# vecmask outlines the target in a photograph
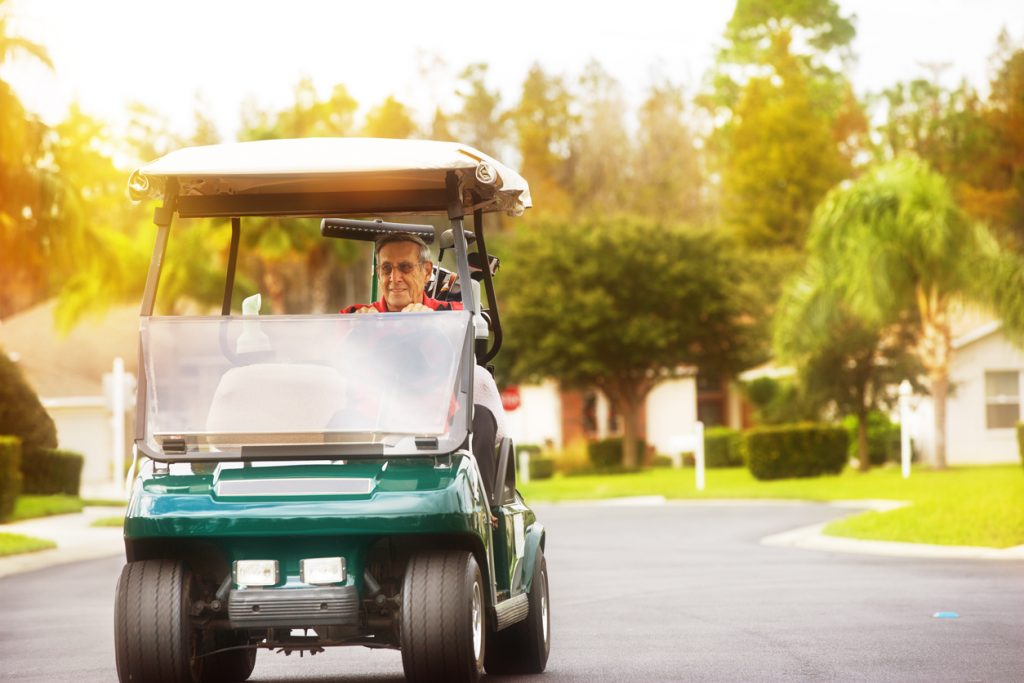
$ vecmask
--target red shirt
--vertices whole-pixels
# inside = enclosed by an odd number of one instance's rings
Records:
[[[424,294],[421,303],[432,310],[438,311],[463,310],[463,306],[461,302],[451,301],[439,301]],[[360,309],[369,307],[375,309],[380,312],[389,312],[383,298],[371,304],[358,304],[349,306],[339,311],[342,314],[351,314]]]

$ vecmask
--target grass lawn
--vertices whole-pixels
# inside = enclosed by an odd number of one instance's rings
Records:
[[[92,527],[122,527],[124,523],[124,515],[116,516],[95,519],[91,524]]]
[[[11,522],[48,516],[55,515],[81,512],[84,505],[82,500],[76,496],[62,495],[23,495],[16,500],[14,512],[7,521]]]
[[[1000,548],[1024,544],[1024,470],[1018,465],[954,468],[941,472],[922,469],[914,471],[909,480],[903,480],[898,468],[875,469],[865,475],[849,469],[839,476],[759,482],[745,468],[707,469],[705,492],[696,492],[693,469],[659,469],[633,474],[563,477],[531,482],[520,487],[529,502],[598,499],[631,496],[660,495],[673,499],[796,499],[819,501],[854,499],[884,499],[908,501],[912,506],[885,513],[870,512],[832,523],[825,533],[854,538],[954,545],[972,545]]]
[[[0,557],[4,556],[25,553],[57,547],[55,543],[51,541],[29,537],[17,534],[5,533],[0,533]]]

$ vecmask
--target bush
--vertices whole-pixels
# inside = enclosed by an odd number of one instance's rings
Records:
[[[891,421],[888,416],[880,411],[870,411],[867,417],[867,435],[869,460],[871,465],[878,466],[890,462],[899,463],[901,456],[901,438],[900,425]],[[843,425],[847,430],[849,438],[848,454],[850,458],[859,458],[858,445],[858,422],[856,416],[850,415],[843,419]]]
[[[1024,464],[1024,422],[1017,424],[1017,437],[1018,443],[1019,453],[1021,460],[1023,466]]]
[[[27,383],[19,367],[0,348],[0,434],[20,437],[26,459],[37,448],[55,448],[57,444],[56,430],[53,421],[43,407],[35,393]]]
[[[674,464],[673,459],[669,456],[660,454],[656,454],[652,460],[652,468],[671,468]]]
[[[742,439],[740,433],[736,430],[725,427],[711,427],[704,431],[705,468],[718,468],[742,466],[744,464],[741,447]]]
[[[18,437],[10,436],[0,436],[0,521],[7,519],[14,511],[15,503],[21,492],[22,478],[20,468],[22,451],[21,441]]]
[[[843,427],[809,423],[758,428],[748,431],[745,440],[749,468],[753,476],[760,480],[766,480],[796,477],[811,477],[823,474],[838,474],[846,464],[849,439],[847,432]]]
[[[623,471],[623,439],[618,437],[590,442],[587,447],[589,461],[596,472],[610,472]],[[637,438],[637,453],[642,463],[645,446],[644,440]]]
[[[531,456],[529,463],[530,480],[550,479],[553,475],[555,470],[555,459],[548,457],[535,457]]]
[[[84,463],[84,456],[67,450],[49,449],[36,449],[31,455],[22,460],[21,469],[23,476],[23,494],[66,494],[75,496],[79,495],[81,475]]]

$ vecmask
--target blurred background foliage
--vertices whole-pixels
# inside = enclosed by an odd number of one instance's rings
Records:
[[[341,82],[322,94],[308,78],[296,81],[292,105],[274,111],[246,101],[239,112],[238,140],[355,135],[459,140],[518,167],[530,182],[536,207],[515,224],[494,217],[493,242],[516,286],[503,289],[509,331],[526,335],[511,344],[498,372],[511,381],[546,372],[569,383],[594,382],[626,407],[679,364],[703,364],[729,376],[773,355],[800,367],[797,385],[753,390],[763,418],[819,416],[825,409],[864,417],[880,406],[890,374],[927,375],[931,389],[940,388],[948,350],[948,309],[956,301],[974,301],[1002,315],[1012,335],[1022,328],[1024,300],[1024,50],[1004,33],[992,56],[991,86],[984,96],[965,81],[952,89],[940,85],[941,69],[859,98],[849,76],[857,24],[832,0],[740,0],[719,42],[716,60],[695,91],[655,75],[639,108],[630,110],[620,85],[596,59],[575,75],[548,73],[538,62],[524,75],[518,101],[504,102],[486,63],[467,64],[456,82],[457,107],[419,113],[395,94],[378,103],[358,103]],[[129,125],[117,131],[73,105],[62,122],[49,126],[23,107],[16,92],[0,79],[0,321],[57,296],[57,326],[66,331],[84,316],[140,297],[153,237],[152,205],[127,202],[124,189],[129,169],[182,146],[225,142],[198,97],[191,133],[174,133],[162,114],[136,102]],[[312,221],[267,219],[246,224],[237,293],[264,292],[272,312],[325,312],[369,296],[367,251],[341,241],[320,239]],[[230,226],[222,219],[176,223],[157,303],[162,312],[206,311],[219,305]],[[12,33],[4,0],[0,0],[0,64],[20,58],[52,67],[45,48]],[[879,252],[891,256],[884,269],[869,265]],[[593,336],[590,352],[575,354]],[[692,306],[705,317],[688,318]]]

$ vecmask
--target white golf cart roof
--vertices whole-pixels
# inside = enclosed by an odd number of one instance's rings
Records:
[[[464,210],[501,211],[517,216],[532,205],[528,183],[517,172],[472,147],[452,142],[366,138],[311,138],[246,142],[186,148],[168,154],[135,170],[129,181],[129,195],[134,199],[165,199],[175,193],[180,216],[275,215],[344,215],[422,213],[444,213],[447,207],[446,180],[453,172],[461,186]]]

